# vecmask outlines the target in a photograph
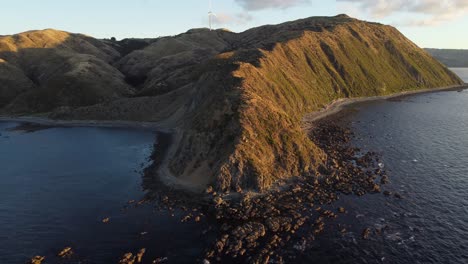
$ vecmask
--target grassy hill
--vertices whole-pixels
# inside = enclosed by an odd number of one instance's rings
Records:
[[[240,48],[221,54],[207,66],[198,85],[200,92],[206,90],[194,117],[186,128],[178,150],[171,161],[171,168],[174,173],[195,182],[204,175],[215,177],[219,188],[225,190],[255,189],[263,191],[279,180],[286,179],[294,175],[314,175],[323,158],[322,153],[301,129],[301,119],[306,113],[318,110],[338,98],[386,95],[398,92],[462,83],[454,74],[406,38],[393,27],[359,21],[345,16],[328,18],[311,18],[273,26],[260,27],[240,34]],[[207,82],[204,78],[212,80],[224,80]]]
[[[120,56],[119,52],[99,40],[80,34],[71,34],[66,32],[49,29],[40,31],[32,31],[0,38],[0,92],[0,107],[6,107],[7,112],[15,113],[46,112],[62,106],[69,106],[74,107],[95,104],[133,94],[133,89],[124,80],[124,75],[109,64],[115,61]]]
[[[405,37],[393,27],[357,20],[344,15],[332,17],[314,17],[276,25],[263,26],[240,33],[218,30],[196,29],[177,36],[152,40],[132,51],[123,53],[116,45],[126,44],[92,40],[81,35],[70,35],[76,41],[51,44],[44,48],[53,57],[41,55],[42,49],[34,48],[37,59],[25,66],[20,56],[16,61],[0,55],[9,67],[0,70],[17,72],[18,78],[13,78],[19,88],[11,88],[18,96],[7,103],[3,111],[9,113],[13,108],[33,111],[52,110],[51,117],[66,119],[121,120],[154,121],[173,132],[173,142],[162,165],[155,173],[167,180],[200,188],[214,184],[220,191],[265,190],[281,180],[300,175],[313,176],[326,158],[325,154],[306,134],[300,126],[304,114],[319,110],[337,99],[391,94],[397,92],[463,84],[461,80],[444,66]],[[23,96],[30,94],[45,106],[40,108],[32,106]],[[76,65],[81,65],[83,58],[88,62],[83,75],[77,74]],[[46,97],[37,97],[34,86],[48,92]],[[6,81],[0,91],[10,91]],[[63,100],[70,97],[83,99],[81,101]],[[66,61],[71,67],[57,67]],[[37,78],[36,72],[50,73]],[[53,66],[61,70],[50,71]],[[28,102],[27,107],[22,106],[23,101]],[[68,43],[83,43],[76,46]]]

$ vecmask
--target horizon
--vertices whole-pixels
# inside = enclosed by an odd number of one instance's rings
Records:
[[[380,1],[376,3],[366,0],[339,0],[326,3],[321,3],[315,0],[229,0],[221,2],[214,0],[212,11],[217,15],[213,22],[216,29],[224,28],[237,33],[259,26],[277,24],[315,16],[335,16],[339,14],[346,14],[354,18],[394,26],[417,45],[423,48],[452,49],[468,49],[468,37],[460,34],[468,25],[468,1],[460,0],[450,0],[440,3],[425,0],[415,1],[405,4],[394,4],[390,1]],[[46,0],[39,3],[25,0],[17,0],[3,5],[3,13],[0,19],[0,35],[11,35],[34,30],[53,29],[88,35],[100,39],[153,38],[178,35],[194,28],[208,28],[209,1],[200,6],[200,1],[188,0],[183,2],[185,8],[181,9],[181,0],[162,4],[152,0],[139,0],[133,1],[119,0],[113,1],[105,0],[97,2],[88,0],[64,3],[57,0]],[[75,10],[71,14],[69,10]]]

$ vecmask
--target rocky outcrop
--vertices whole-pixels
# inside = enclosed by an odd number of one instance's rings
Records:
[[[127,54],[117,55],[119,45],[103,42],[101,46],[79,35],[72,38],[84,38],[93,48],[77,48],[70,44],[64,49],[81,52],[65,61],[76,60],[72,65],[80,65],[80,59],[89,61],[89,71],[102,70],[100,78],[75,74],[74,67],[61,67],[57,78],[46,77],[56,75],[55,71],[48,71],[50,65],[58,66],[60,59],[44,68],[41,63],[34,61],[45,75],[35,79],[18,60],[6,58],[12,73],[18,69],[18,86],[2,98],[11,98],[15,94],[39,85],[52,94],[49,109],[64,105],[72,107],[53,110],[52,117],[70,119],[106,119],[155,121],[174,132],[172,147],[167,152],[158,173],[177,182],[202,188],[212,184],[219,191],[265,190],[276,184],[295,176],[313,176],[319,173],[326,156],[325,152],[310,139],[301,127],[303,115],[322,109],[337,99],[391,94],[405,91],[463,84],[458,77],[392,27],[353,19],[345,15],[334,17],[314,17],[286,23],[255,28],[239,34],[221,30],[211,31],[204,29],[192,30],[178,36],[156,39]],[[64,100],[60,95],[65,87],[90,87],[91,91],[101,91],[96,87],[108,87],[98,98],[104,98],[105,102]],[[23,95],[19,95],[6,108],[8,113],[11,109],[40,109],[20,104]],[[125,97],[124,93],[129,87],[135,91],[131,97]],[[62,56],[63,52],[53,51],[51,58]],[[114,81],[106,81],[107,86],[101,83],[108,77]],[[112,90],[116,96],[109,95]]]

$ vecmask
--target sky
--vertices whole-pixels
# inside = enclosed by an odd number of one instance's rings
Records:
[[[275,24],[312,16],[332,16],[343,13],[363,20],[379,22],[397,27],[405,35],[421,47],[468,49],[468,0],[333,0],[329,1],[319,0],[212,0],[212,10],[216,15],[214,28],[226,28],[232,31],[240,32],[252,27],[268,24]],[[185,32],[191,28],[208,27],[209,0],[13,0],[0,0],[0,35],[8,35],[35,29],[52,28],[77,33],[82,33],[99,38],[115,37],[119,39],[131,37],[145,37],[152,38],[160,36],[174,35]]]

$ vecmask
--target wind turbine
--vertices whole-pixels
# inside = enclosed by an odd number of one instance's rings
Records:
[[[212,29],[212,21],[213,17],[217,17],[216,16],[212,11],[212,0],[210,0],[209,2],[209,6],[208,19],[210,32]]]

